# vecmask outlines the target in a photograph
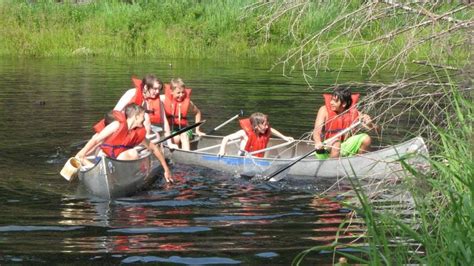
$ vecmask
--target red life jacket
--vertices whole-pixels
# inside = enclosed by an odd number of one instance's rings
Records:
[[[249,118],[245,118],[247,119],[243,119],[239,120],[239,122],[241,127],[245,132],[248,138],[248,140],[245,147],[245,151],[250,152],[256,151],[259,150],[264,149],[266,148],[270,138],[271,132],[271,128],[269,127],[263,135],[258,135],[254,132],[254,128],[252,126]],[[260,153],[254,155],[257,157],[262,157],[264,156],[264,152]]]
[[[121,153],[136,146],[144,140],[146,133],[143,127],[134,129],[129,131],[125,115],[121,112],[117,111],[113,113],[116,119],[120,124],[118,130],[111,135],[105,139],[101,146],[104,153],[108,156],[112,158],[116,158]]]
[[[134,77],[132,77],[132,80],[135,86],[136,90],[135,94],[130,103],[134,103],[141,106],[144,106],[150,118],[151,123],[154,124],[159,124],[163,123],[163,120],[161,116],[161,101],[159,95],[154,99],[149,98],[145,99],[143,96],[143,89],[142,82],[141,80]]]
[[[185,94],[184,98],[181,102],[177,102],[172,95],[171,84],[164,84],[165,92],[165,96],[164,107],[165,111],[170,127],[177,126],[179,128],[184,127],[188,125],[187,118],[187,114],[190,104],[190,99],[192,90],[189,88],[185,88]]]
[[[142,84],[141,80],[134,77],[131,78],[135,86],[136,90],[135,94],[132,99],[129,103],[134,103],[141,106],[145,106],[151,122],[153,124],[160,124],[164,122],[161,116],[161,102],[159,96],[155,99],[144,99],[143,95]],[[102,119],[93,126],[93,129],[97,134],[105,128],[105,121],[106,120]]]
[[[360,96],[357,92],[351,95],[352,101],[350,108],[345,110],[343,114],[339,114],[339,115],[335,112],[331,110],[330,102],[333,94],[323,94],[325,102],[326,109],[328,113],[328,117],[324,126],[322,133],[324,139],[327,139],[335,135],[339,132],[347,128],[353,124],[357,120],[359,115],[355,105],[358,101]],[[342,141],[344,140],[344,136],[341,136],[340,139]]]

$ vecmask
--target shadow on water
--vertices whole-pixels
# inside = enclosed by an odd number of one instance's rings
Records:
[[[75,185],[67,183],[58,173],[63,164],[91,135],[91,125],[113,106],[125,89],[131,86],[129,76],[155,72],[164,80],[179,76],[194,89],[193,100],[202,110],[207,121],[204,132],[243,109],[247,115],[256,111],[268,113],[273,126],[286,134],[297,137],[312,129],[316,106],[322,104],[319,91],[309,91],[302,80],[282,78],[279,72],[268,72],[267,68],[254,62],[199,62],[172,60],[173,69],[167,68],[169,60],[147,61],[79,60],[62,60],[0,61],[0,74],[4,79],[0,80],[0,116],[0,263],[30,263],[37,262],[68,263],[75,262],[122,263],[225,264],[289,264],[298,253],[312,246],[330,244],[339,225],[349,214],[337,201],[314,196],[325,188],[326,184],[297,184],[289,180],[276,184],[250,182],[207,169],[178,165],[174,166],[174,176],[178,181],[172,185],[157,182],[151,189],[128,198],[106,201],[78,193]],[[345,241],[352,241],[359,236],[359,224],[355,223],[344,237]],[[314,254],[310,262],[332,262],[332,254]],[[329,73],[321,79],[321,88],[332,83],[334,73]],[[237,122],[222,129],[221,134],[227,134],[238,129]],[[360,74],[356,71],[347,75],[348,80],[360,80]]]

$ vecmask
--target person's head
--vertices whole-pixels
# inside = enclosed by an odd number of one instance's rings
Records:
[[[268,119],[267,115],[257,112],[250,115],[250,122],[253,128],[255,133],[259,134],[263,134],[268,130],[269,126]]]
[[[171,89],[173,98],[177,100],[176,101],[180,102],[183,101],[186,95],[185,90],[185,85],[181,78],[175,78],[177,79],[172,79],[170,83],[171,85]]]
[[[107,125],[115,121],[116,120],[112,109],[111,111],[107,112],[104,116],[104,121],[105,125]]]
[[[163,84],[156,76],[152,74],[147,74],[142,80],[143,91],[143,95],[147,98],[153,98],[153,99],[159,96],[160,90],[162,89],[163,85]]]
[[[332,95],[330,104],[332,111],[337,112],[342,112],[348,109],[352,104],[351,92],[349,88],[336,87],[333,92]]]
[[[141,106],[134,103],[131,103],[126,106],[124,110],[127,121],[131,121],[130,128],[143,127],[143,124],[145,117],[144,118],[145,113],[145,109]]]

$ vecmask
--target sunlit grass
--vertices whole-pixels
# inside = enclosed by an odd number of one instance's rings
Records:
[[[237,57],[276,58],[297,42],[322,29],[335,18],[345,5],[346,1],[316,2],[309,7],[310,11],[304,17],[299,29],[292,29],[293,21],[284,17],[266,30],[259,25],[258,13],[248,13],[244,7],[255,2],[250,0],[242,0],[174,1],[170,0],[156,1],[92,1],[88,4],[72,4],[70,0],[63,3],[47,0],[25,1],[1,1],[0,6],[0,21],[2,25],[0,43],[0,56],[38,57],[101,56],[115,56],[122,57],[137,56],[187,58],[204,58]],[[398,52],[410,36],[405,36],[394,42],[392,47],[381,47],[376,45],[360,46],[366,38],[380,34],[381,28],[375,24],[365,32],[361,32],[360,39],[352,40],[341,38],[335,44],[333,56],[343,56],[349,52],[355,57],[362,57],[373,50],[380,51],[380,56],[389,57]],[[445,54],[438,48],[428,44],[414,54],[409,54],[410,58],[423,58],[433,54],[448,59],[466,58],[466,54]],[[322,35],[321,46],[339,33],[331,31]],[[389,18],[388,25],[404,23],[404,17],[400,15]],[[350,43],[355,45],[348,50],[336,50],[345,46]],[[357,8],[360,2],[354,1],[348,8]]]

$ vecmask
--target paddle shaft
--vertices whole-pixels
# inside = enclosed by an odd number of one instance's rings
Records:
[[[155,144],[158,144],[172,138],[185,132],[199,126],[207,121],[205,120],[199,122],[181,129],[159,140],[153,140],[151,141]],[[140,148],[138,151],[145,149],[146,148]]]
[[[196,150],[194,151],[197,152],[202,152],[214,149],[214,148],[218,148],[222,145],[221,144],[218,144],[214,145],[206,147]],[[230,141],[225,145],[227,145],[235,143],[240,142],[240,139],[235,139]]]
[[[290,141],[266,148],[260,150],[254,151],[247,153],[248,155],[252,155],[265,152],[268,151],[279,148],[292,144],[295,141]]]
[[[286,170],[308,156],[319,150],[318,148],[314,148],[314,149],[303,155],[286,166],[269,175],[264,178],[265,181],[267,181]],[[361,121],[358,121],[347,128],[341,131],[332,137],[324,141],[323,144],[324,145],[328,144],[333,142],[341,136],[345,134],[351,130],[355,128],[361,124]]]
[[[209,132],[206,134],[211,134],[218,130],[232,121],[243,115],[243,110],[241,110],[239,114],[236,115],[225,121],[219,125],[217,126]]]

